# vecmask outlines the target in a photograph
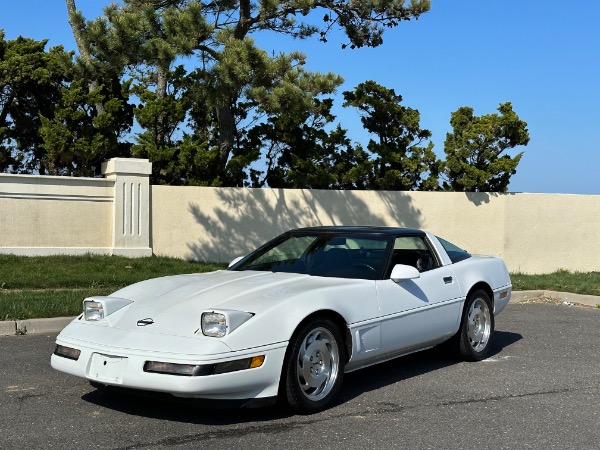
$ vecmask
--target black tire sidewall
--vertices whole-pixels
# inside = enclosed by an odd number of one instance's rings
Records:
[[[304,414],[308,414],[320,411],[327,407],[338,393],[342,383],[346,359],[345,352],[345,348],[341,331],[336,323],[326,318],[319,318],[317,317],[306,322],[296,331],[290,341],[287,354],[284,363],[282,381],[282,392],[288,405],[297,412]],[[313,401],[307,398],[302,391],[298,382],[297,363],[300,347],[308,334],[316,328],[325,328],[332,334],[337,344],[339,355],[338,371],[335,383],[330,392],[322,399],[318,401]]]
[[[489,296],[484,290],[478,289],[470,294],[467,298],[465,305],[461,322],[461,327],[459,333],[459,351],[462,358],[468,361],[479,361],[488,357],[491,351],[492,344],[495,330],[495,323],[493,309],[493,304]],[[489,310],[490,318],[491,322],[490,327],[490,334],[485,348],[479,352],[474,350],[469,340],[468,331],[468,313],[471,306],[477,299],[483,299]]]

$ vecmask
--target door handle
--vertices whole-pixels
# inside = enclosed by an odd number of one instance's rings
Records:
[[[445,284],[451,284],[453,282],[453,278],[450,276],[448,276],[443,278]]]

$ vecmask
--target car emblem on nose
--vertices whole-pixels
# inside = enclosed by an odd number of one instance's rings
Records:
[[[154,322],[152,318],[146,318],[137,321],[137,326],[145,326],[153,324]]]

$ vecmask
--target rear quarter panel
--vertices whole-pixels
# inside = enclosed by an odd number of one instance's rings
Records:
[[[473,255],[472,257],[452,265],[463,296],[467,296],[473,287],[479,283],[485,283],[492,289],[494,296],[494,311],[497,315],[506,305],[510,298],[512,286],[509,274],[505,264],[501,258],[490,256]],[[500,292],[507,292],[506,297],[500,298]]]

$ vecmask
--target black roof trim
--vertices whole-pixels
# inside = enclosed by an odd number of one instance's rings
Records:
[[[398,236],[401,235],[424,236],[425,232],[421,230],[415,229],[395,227],[371,226],[318,226],[316,227],[307,227],[290,230],[291,233],[300,232],[332,233],[347,233],[370,234],[381,234]]]

